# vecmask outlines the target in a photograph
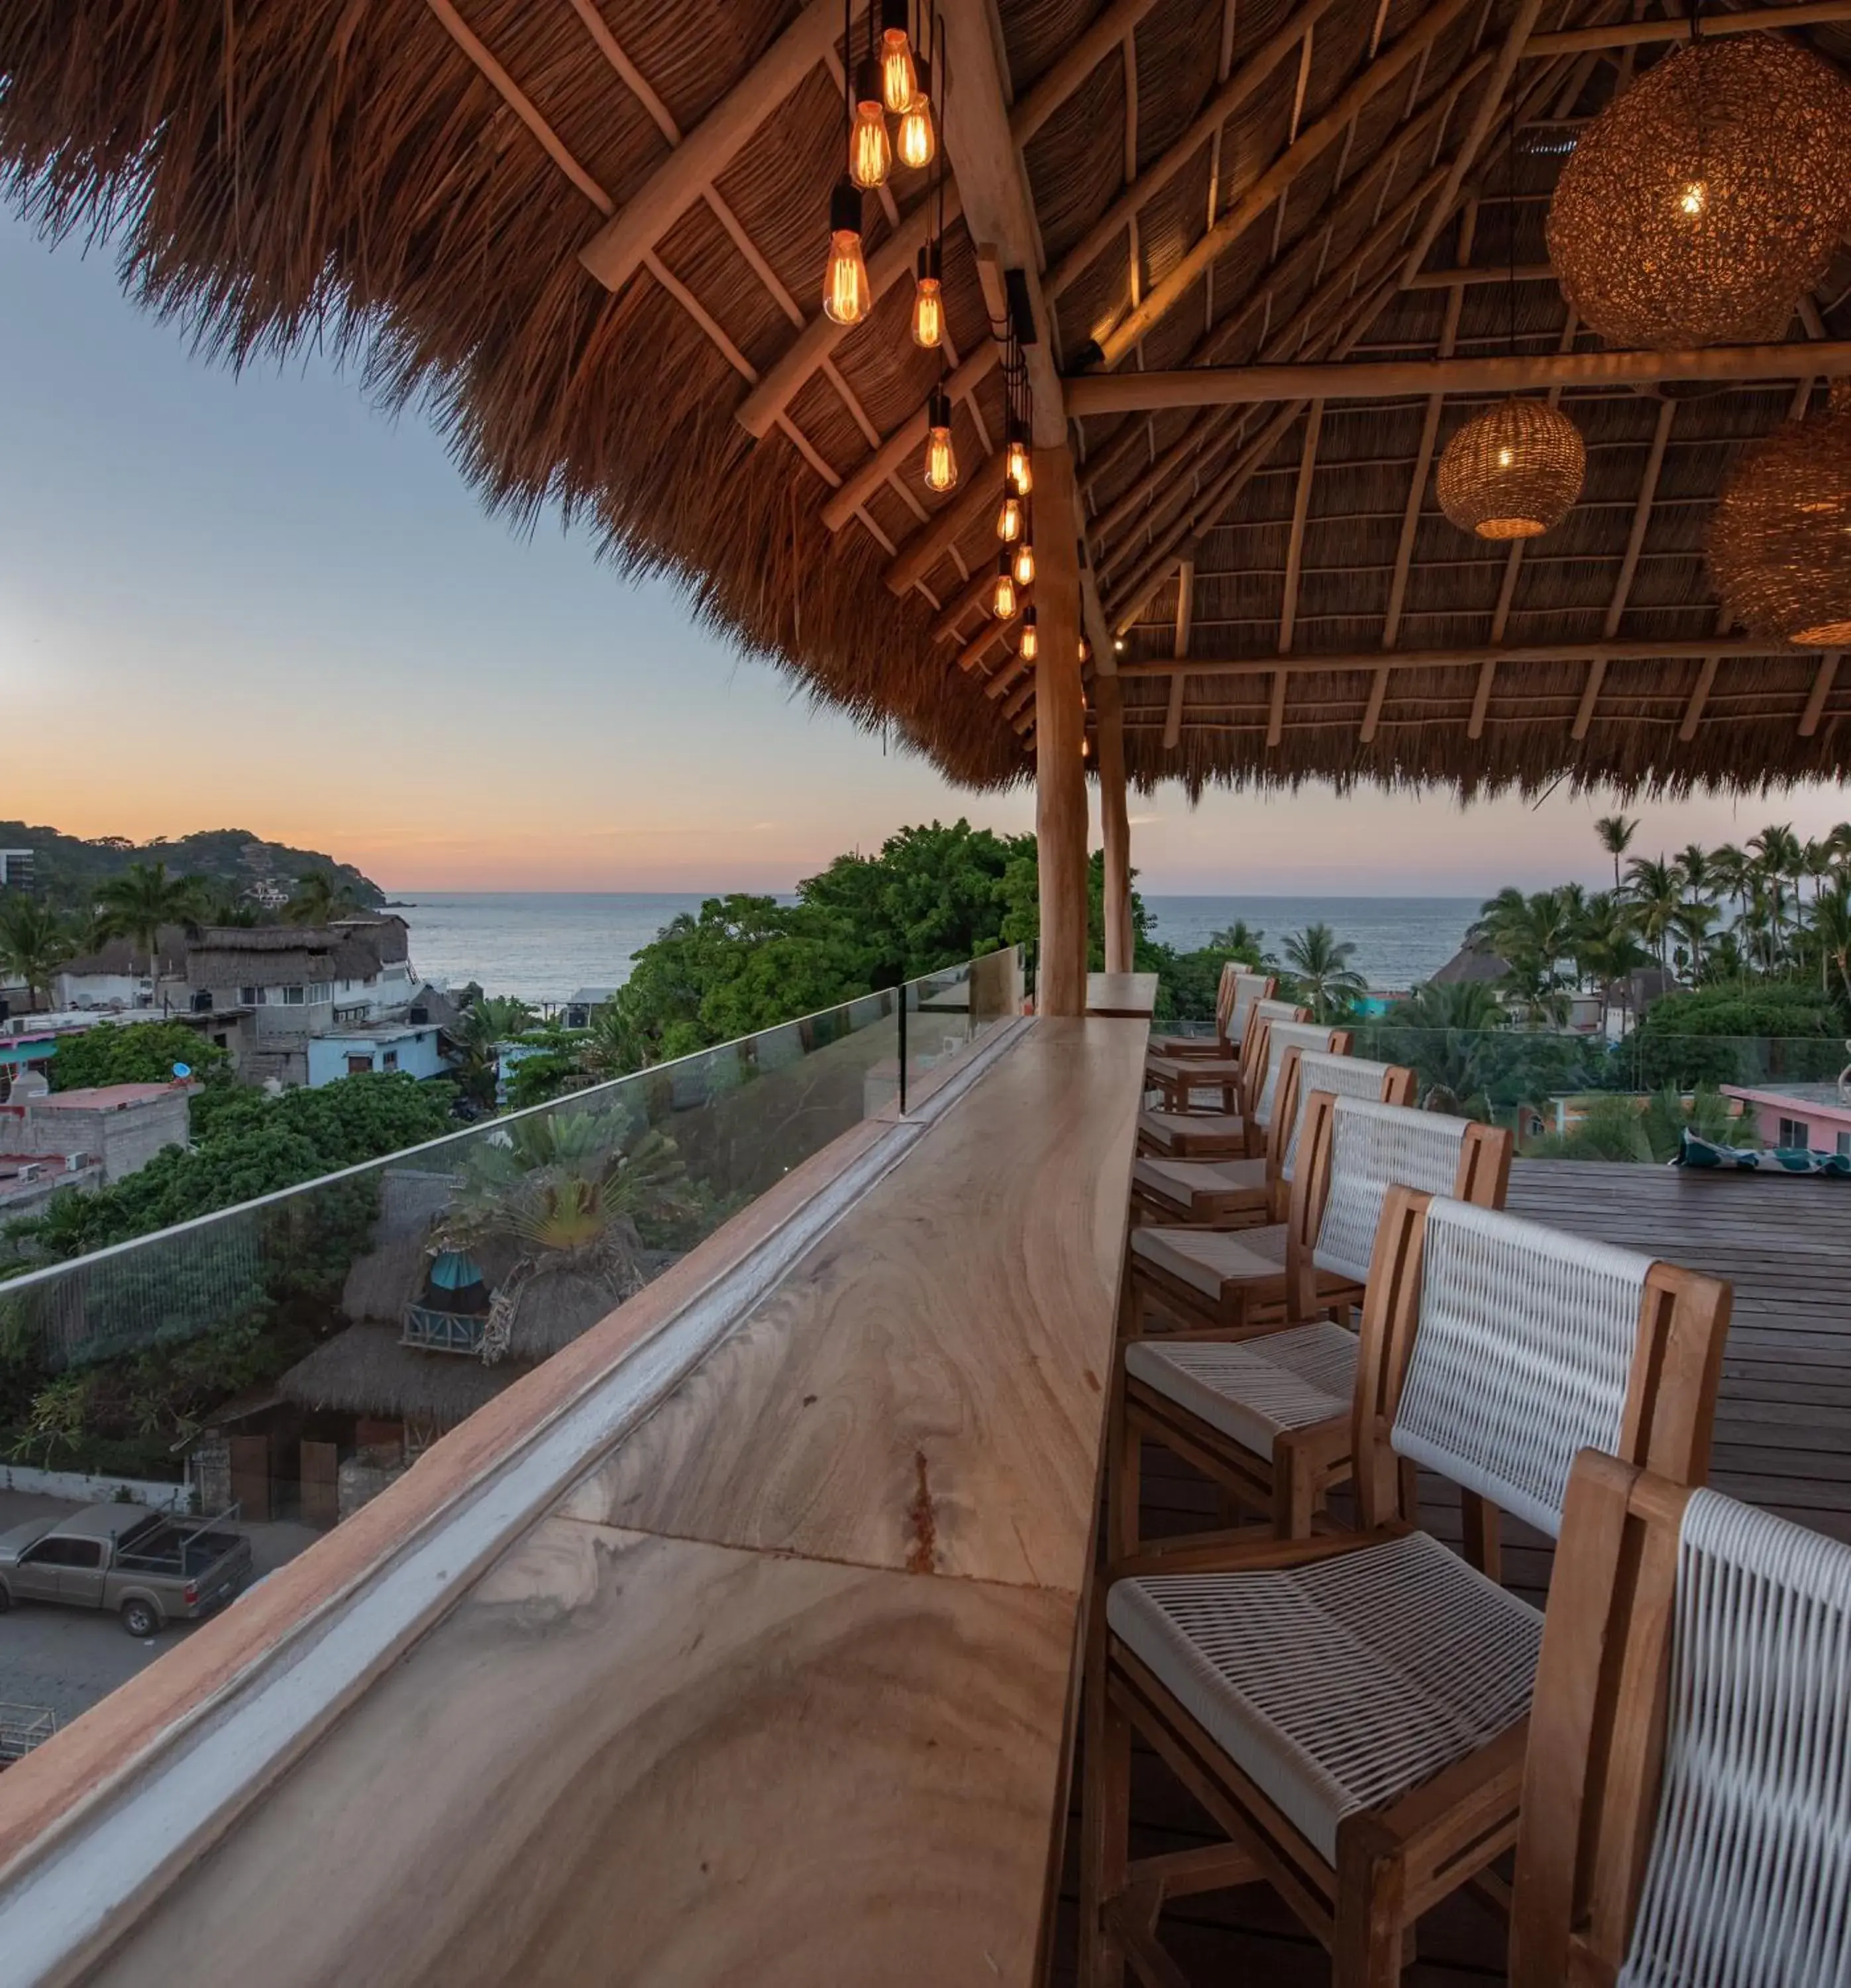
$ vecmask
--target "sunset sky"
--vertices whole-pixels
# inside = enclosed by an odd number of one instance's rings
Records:
[[[623,583],[553,519],[525,539],[485,513],[419,414],[390,421],[318,356],[232,376],[123,299],[108,252],[46,248],[10,216],[0,222],[0,481],[6,526],[0,543],[0,816],[138,839],[225,825],[330,852],[395,888],[680,890],[785,888],[845,847],[870,847],[904,822],[962,814],[1002,830],[1032,827],[1031,796],[967,796],[699,631],[667,587]],[[1193,812],[1176,788],[1133,800],[1133,855],[1149,892],[1467,894],[1603,874],[1591,825],[1602,804],[1566,796],[1460,808],[1442,796],[1209,796]],[[1851,813],[1843,788],[1641,809],[1640,851],[1745,837],[1772,820],[1815,835]]]

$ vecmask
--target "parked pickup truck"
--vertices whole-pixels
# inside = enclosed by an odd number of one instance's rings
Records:
[[[61,1519],[41,1517],[0,1534],[0,1612],[16,1601],[42,1601],[117,1612],[130,1635],[148,1637],[167,1622],[201,1618],[235,1595],[249,1576],[252,1554],[248,1538],[224,1527],[230,1513],[200,1522],[176,1520],[132,1503],[102,1503]]]

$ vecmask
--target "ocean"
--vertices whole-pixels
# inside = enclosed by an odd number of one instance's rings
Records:
[[[418,972],[441,986],[477,981],[491,995],[513,996],[537,1004],[565,1001],[581,988],[619,986],[628,976],[631,957],[679,912],[698,912],[702,895],[604,893],[438,893],[406,889],[397,907],[410,925],[411,959]],[[1277,952],[1286,935],[1319,921],[1356,946],[1354,963],[1373,989],[1400,991],[1430,975],[1457,951],[1480,902],[1472,898],[1170,896],[1145,898],[1158,940],[1184,951],[1201,948],[1214,932],[1241,918],[1264,933],[1266,948]]]

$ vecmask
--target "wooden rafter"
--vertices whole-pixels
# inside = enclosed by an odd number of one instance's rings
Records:
[[[1069,409],[1076,418],[1183,407],[1249,404],[1295,397],[1385,401],[1444,391],[1495,397],[1542,386],[1587,388],[1680,380],[1744,383],[1851,372],[1851,340],[1812,343],[1718,347],[1680,351],[1596,350],[1557,354],[1455,357],[1452,360],[1275,365],[1085,376],[1068,383]]]
[[[833,532],[839,530],[866,496],[899,471],[914,451],[923,448],[927,430],[927,407],[922,406],[844,478],[841,490],[822,508],[823,522]],[[986,338],[944,380],[944,390],[954,402],[967,399],[998,366],[1001,352],[995,341]]]
[[[1139,174],[1047,276],[1049,294],[1057,296],[1130,226],[1140,211],[1196,158],[1241,106],[1257,93],[1336,0],[1307,0],[1222,86],[1182,136]]]
[[[1816,735],[1827,702],[1833,688],[1841,651],[1828,651],[1820,658],[1815,677],[1799,726],[1799,735],[1804,739]]]
[[[1525,52],[1531,56],[1589,50],[1603,50],[1687,38],[1689,24],[1679,9],[1664,19],[1641,19],[1531,36]],[[1702,31],[1705,38],[1753,32],[1772,32],[1851,20],[1851,0],[1807,0],[1807,4],[1777,7],[1750,6],[1736,12],[1719,8],[1703,16]]]
[[[1191,639],[1194,600],[1194,561],[1187,557],[1180,562],[1177,571],[1178,591],[1174,630],[1174,655],[1180,658],[1187,656]],[[1186,677],[1179,671],[1172,678],[1163,742],[1165,750],[1174,750],[1179,742]]]
[[[1140,303],[1102,341],[1105,364],[1113,367],[1164,319],[1208,268],[1290,189],[1297,178],[1342,136],[1349,123],[1409,68],[1464,11],[1471,0],[1434,0],[1396,45],[1363,71],[1328,112],[1317,120],[1238,198],[1219,221],[1197,239]]]
[[[1447,187],[1408,252],[1401,274],[1403,286],[1418,272],[1463,187],[1464,177],[1482,148],[1501,106],[1544,0],[1521,0],[1493,67],[1491,77],[1480,96],[1467,134],[1455,150]]]
[[[1324,411],[1323,402],[1313,401],[1308,410],[1292,515],[1278,631],[1278,653],[1284,657],[1292,652],[1305,536],[1316,472],[1316,457]]]
[[[608,289],[618,290],[642,265],[644,256],[697,201],[710,194],[714,184],[755,133],[833,47],[842,16],[836,0],[813,0],[698,127],[684,137],[670,127],[664,132],[674,149],[631,198],[579,252],[579,260]],[[573,0],[601,49],[640,96],[646,90],[594,8]],[[654,92],[643,98],[660,127],[667,113],[657,115]]]
[[[1615,636],[1622,621],[1650,522],[1658,482],[1677,403],[1668,400],[1660,403],[1625,549],[1603,623],[1603,635],[1609,639]],[[1572,732],[1574,739],[1585,739],[1594,716],[1606,668],[1604,658],[1592,661]]]

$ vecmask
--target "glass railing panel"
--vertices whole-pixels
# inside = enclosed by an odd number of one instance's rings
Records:
[[[0,1235],[12,1274],[0,1283],[0,1354],[7,1362],[5,1460],[66,1471],[107,1470],[120,1479],[190,1477],[204,1506],[241,1503],[247,1517],[333,1520],[373,1493],[447,1428],[576,1338],[843,1132],[898,1105],[902,1069],[914,1094],[936,1087],[1021,1009],[1020,959],[1013,948],[464,1129],[420,1147],[71,1261],[35,1263]]]

